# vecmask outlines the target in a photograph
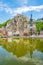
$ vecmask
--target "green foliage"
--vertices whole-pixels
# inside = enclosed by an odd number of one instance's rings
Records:
[[[7,24],[10,20],[10,19],[5,22],[1,24],[0,23],[0,28],[7,25]]]
[[[43,22],[35,22],[36,24],[37,31],[41,32],[39,31],[43,30]]]

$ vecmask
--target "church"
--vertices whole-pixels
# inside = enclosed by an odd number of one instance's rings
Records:
[[[34,24],[32,17],[32,13],[30,19],[28,26],[28,31],[29,35],[36,35],[36,27],[35,22]]]

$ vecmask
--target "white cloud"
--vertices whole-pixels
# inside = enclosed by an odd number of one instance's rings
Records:
[[[10,13],[12,11],[12,14],[20,14],[25,13],[29,11],[34,11],[39,12],[43,9],[43,5],[39,5],[41,6],[27,6],[29,7],[26,6],[14,9],[14,10],[10,10]]]
[[[29,11],[34,11],[41,12],[39,11],[43,10],[43,5],[37,6],[24,6],[16,8],[12,9],[14,8],[7,7],[9,6],[6,4],[0,3],[0,11],[4,11],[9,14],[13,15],[25,13]]]

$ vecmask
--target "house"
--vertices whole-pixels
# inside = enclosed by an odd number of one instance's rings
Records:
[[[12,34],[15,36],[19,36],[21,34],[19,33],[21,32],[17,31]]]

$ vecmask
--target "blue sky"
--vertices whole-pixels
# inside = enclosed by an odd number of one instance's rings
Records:
[[[33,15],[33,19],[37,19],[43,17],[43,0],[0,0],[0,23],[4,22],[9,19],[12,18],[18,14],[22,14],[28,17],[30,17],[31,11]]]

